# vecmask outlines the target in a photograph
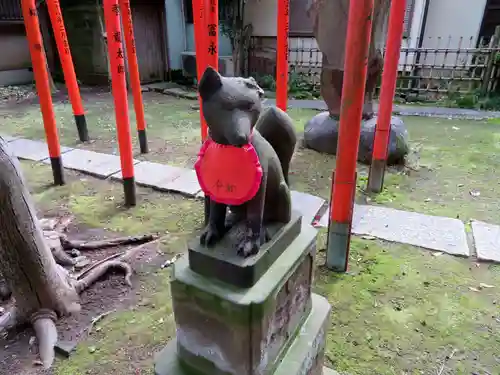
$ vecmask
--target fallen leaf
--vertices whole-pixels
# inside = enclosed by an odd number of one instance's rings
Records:
[[[93,353],[97,350],[95,346],[90,346],[88,349],[89,352],[92,353]]]
[[[481,193],[479,192],[481,191],[476,190],[472,190],[469,192],[471,196],[475,197],[479,197]]]
[[[485,288],[483,289],[490,288],[494,288],[494,286],[492,285],[487,284],[483,283],[481,283],[479,284],[480,288]]]

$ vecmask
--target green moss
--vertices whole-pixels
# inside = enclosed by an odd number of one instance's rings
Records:
[[[483,289],[477,292],[468,288],[479,288],[480,282],[498,286],[500,266],[481,265],[480,269],[472,267],[468,260],[444,255],[437,257],[428,252],[409,246],[361,240],[354,238],[351,244],[350,274],[337,275],[320,267],[316,277],[316,292],[326,296],[333,305],[332,322],[327,341],[327,358],[334,369],[352,374],[409,374],[434,373],[446,356],[456,349],[458,359],[449,361],[446,366],[455,374],[468,374],[487,370],[491,373],[498,373],[500,369],[496,356],[500,347],[500,340],[495,333],[500,327],[496,302],[500,296],[496,289]]]
[[[419,374],[436,373],[447,356],[456,350],[452,359],[446,361],[447,372],[455,374],[488,373],[500,373],[498,354],[500,350],[498,301],[500,297],[500,266],[485,264],[475,265],[468,260],[444,255],[437,256],[431,252],[404,245],[362,240],[354,237],[351,243],[349,273],[338,275],[323,268],[325,253],[319,250],[314,291],[327,297],[333,307],[327,341],[327,364],[336,369],[354,375],[391,374]],[[68,185],[61,187],[45,187],[52,175],[49,167],[22,162],[23,169],[38,207],[44,211],[61,207],[73,211],[78,222],[120,232],[135,233],[169,229],[169,238],[164,245],[167,252],[171,247],[178,251],[177,240],[184,240],[193,228],[201,225],[200,202],[187,200],[167,194],[160,194],[147,189],[139,189],[141,196],[139,207],[125,211],[120,206],[122,186],[68,172]],[[159,271],[142,278],[138,297],[143,303],[129,310],[114,312],[100,322],[92,335],[82,342],[69,360],[58,360],[54,371],[56,375],[73,375],[113,373],[126,374],[152,374],[154,353],[171,338],[175,333],[169,282],[169,271]],[[391,184],[405,188],[405,177],[396,174]],[[318,249],[325,248],[326,236],[323,228],[318,239]],[[481,283],[495,286],[481,289]],[[389,193],[384,192],[380,197],[388,197]]]
[[[122,206],[123,200],[123,188],[121,184],[108,181],[104,181],[80,175],[67,171],[67,185],[59,187],[47,186],[52,177],[50,167],[44,165],[22,162],[23,170],[37,206],[40,210],[50,212],[55,208],[63,208],[75,215],[78,222],[90,227],[101,228],[112,231],[130,235],[141,233],[169,233],[173,239],[183,238],[202,225],[202,201],[185,198],[179,195],[158,193],[149,189],[137,188],[138,206],[127,210]]]
[[[171,303],[168,271],[162,271],[142,282],[142,298],[147,300],[147,306],[140,306],[130,310],[115,312],[106,317],[94,327],[94,334],[79,344],[70,360],[56,361],[54,375],[106,374],[153,374],[153,351],[170,340],[175,334],[175,327]]]

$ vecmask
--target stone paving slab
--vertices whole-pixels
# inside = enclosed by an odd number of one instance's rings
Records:
[[[44,142],[25,139],[20,138],[12,141],[9,144],[13,153],[17,158],[35,161],[41,161],[47,159],[48,164],[50,164],[48,147],[46,143]],[[73,150],[72,148],[61,146],[61,154],[64,154],[68,152]]]
[[[164,90],[163,91],[164,94],[169,95],[176,97],[194,100],[198,98],[197,93],[192,91],[187,91],[180,88],[169,88]]]
[[[297,211],[302,214],[305,221],[310,224],[322,206],[325,200],[319,197],[314,196],[310,194],[300,192],[292,190],[291,193],[292,205],[292,209]]]
[[[379,206],[355,205],[352,226],[352,233],[358,235],[370,235],[388,241],[402,243],[437,251],[445,252],[452,255],[470,256],[470,251],[463,222],[457,219],[443,217],[431,216],[413,212],[408,212]],[[326,212],[320,221],[320,225],[327,226],[328,222],[328,212]]]
[[[312,223],[315,217],[319,210],[325,202],[322,198],[317,197],[310,194],[300,192],[292,190],[291,192],[292,204],[292,209],[302,214],[304,220],[308,223]],[[196,198],[203,199],[205,194],[201,190],[196,194]]]
[[[62,158],[62,161],[65,168],[76,170],[101,178],[106,178],[122,170],[119,156],[112,155],[94,152],[92,151],[77,149],[73,149],[72,151],[64,154]],[[50,160],[44,160],[43,163],[49,164]],[[134,165],[140,161],[138,160],[134,160]]]
[[[180,176],[185,169],[152,162],[146,161],[141,161],[135,165],[134,168],[135,180],[137,184],[148,187],[160,187]],[[113,180],[122,180],[122,172],[121,170],[117,173],[113,174],[110,178]]]
[[[169,88],[178,87],[178,85],[174,83],[170,82],[155,82],[157,83],[145,84],[147,85],[142,85],[141,88],[144,91],[154,91],[162,93],[163,91],[164,90]]]
[[[472,231],[478,259],[489,261],[500,262],[500,226],[473,220],[471,224],[472,226]]]
[[[13,141],[19,139],[19,137],[17,137],[6,135],[0,134],[0,138],[1,136],[4,140],[4,141],[8,143]]]
[[[181,193],[191,197],[195,196],[200,192],[201,188],[198,182],[197,176],[195,171],[186,169],[176,178],[170,181],[164,181],[160,184],[153,187],[156,189],[162,191],[172,191]]]

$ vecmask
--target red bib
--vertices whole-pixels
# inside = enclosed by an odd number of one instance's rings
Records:
[[[248,144],[240,148],[232,146],[219,144],[208,138],[202,146],[198,154],[198,158],[195,164],[195,168],[200,186],[206,195],[216,202],[231,205],[240,205],[252,199],[256,194],[260,186],[263,173],[257,153],[252,145]]]

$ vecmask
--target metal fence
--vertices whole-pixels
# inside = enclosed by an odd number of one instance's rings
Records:
[[[499,90],[500,40],[500,27],[493,37],[476,39],[476,37],[441,37],[412,40],[408,38],[403,39],[399,62],[399,72],[397,86],[397,93],[404,96],[411,95],[428,99],[437,99],[446,95],[460,95],[479,92],[487,93]],[[289,38],[289,73],[290,91],[304,89],[319,96],[320,77],[322,62],[322,55],[313,37],[304,38]],[[248,70],[247,74],[255,76],[262,84],[269,86],[273,84],[273,79],[276,75],[276,38],[253,37],[251,41],[248,56]]]
[[[21,8],[19,0],[0,0],[0,21],[21,21],[23,20]]]

